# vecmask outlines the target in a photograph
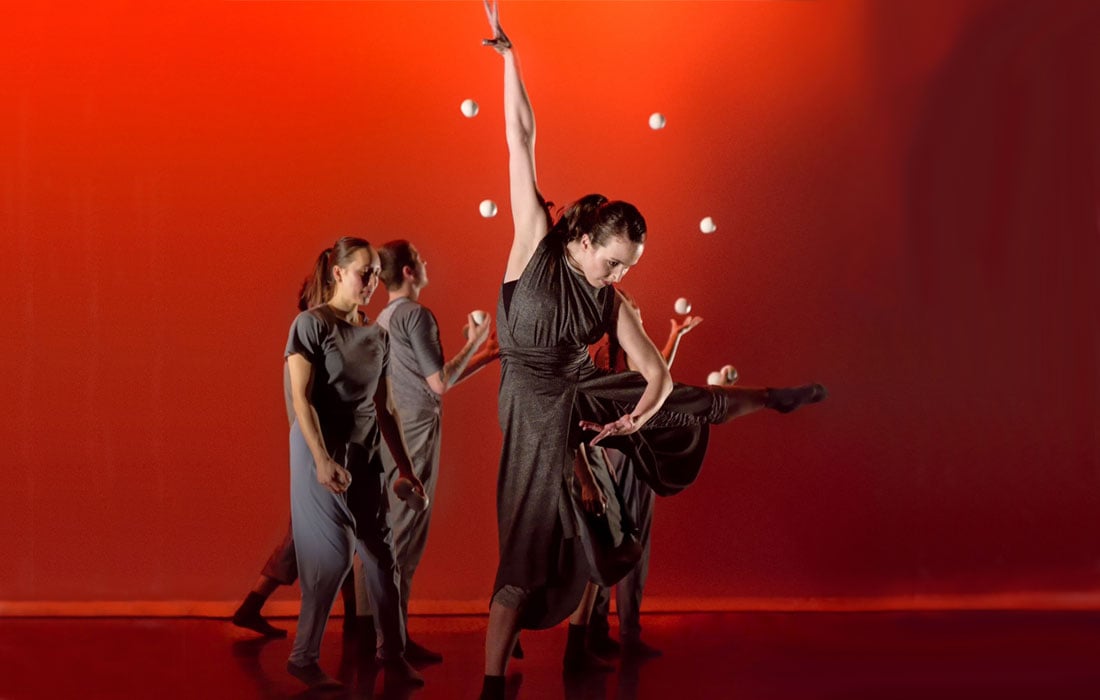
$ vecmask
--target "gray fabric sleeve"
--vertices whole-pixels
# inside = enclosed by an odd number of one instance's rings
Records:
[[[425,378],[441,370],[444,364],[444,360],[437,321],[431,311],[419,305],[413,312],[406,315],[405,322],[405,333],[420,369],[421,375]]]
[[[298,354],[302,355],[312,363],[316,364],[322,353],[323,322],[309,311],[303,311],[295,319],[291,327],[283,359],[291,355]]]

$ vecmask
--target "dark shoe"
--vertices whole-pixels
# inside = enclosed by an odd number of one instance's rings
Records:
[[[624,637],[622,645],[622,656],[636,660],[643,660],[657,658],[663,655],[662,651],[647,644],[638,637]]]
[[[231,619],[232,623],[236,626],[254,631],[265,637],[276,638],[283,638],[287,637],[287,631],[283,629],[274,627],[259,613],[248,613],[238,610]]]
[[[520,641],[519,637],[517,636],[516,640],[511,653],[512,658],[519,660],[525,659],[525,654]]]
[[[616,657],[620,654],[621,646],[619,642],[608,635],[606,631],[590,634],[588,641],[588,649],[598,656],[604,658],[612,658]]]
[[[789,413],[803,405],[816,403],[824,400],[829,395],[827,390],[822,384],[810,384],[797,387],[783,388],[768,388],[765,403],[766,407],[782,413]]]
[[[304,666],[300,666],[288,661],[287,666],[288,673],[301,681],[311,689],[320,690],[339,690],[344,688],[344,685],[335,679],[329,676],[321,669],[317,663],[308,664]]]
[[[379,662],[384,671],[384,683],[391,684],[399,683],[404,685],[421,686],[425,684],[424,678],[417,670],[412,667],[404,657],[393,657],[395,658],[380,659]]]
[[[504,700],[506,696],[506,680],[504,676],[494,676],[486,675],[483,682],[483,686],[478,700]]]
[[[443,654],[429,649],[419,644],[411,639],[407,639],[405,649],[405,657],[409,662],[432,663],[441,663],[443,660]]]
[[[569,675],[578,674],[601,673],[611,672],[615,670],[614,665],[608,663],[588,650],[584,650],[583,652],[566,654],[563,660],[563,672]]]

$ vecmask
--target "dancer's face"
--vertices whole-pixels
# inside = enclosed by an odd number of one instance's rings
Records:
[[[346,267],[336,266],[334,273],[340,295],[360,305],[366,305],[378,285],[381,266],[379,257],[373,249],[360,248],[353,254],[352,259]]]
[[[415,285],[417,289],[423,289],[429,282],[426,266],[426,261],[421,255],[418,250],[413,247],[412,249],[416,263],[415,270]]]
[[[577,259],[588,283],[595,287],[602,287],[620,282],[630,268],[637,264],[644,250],[644,244],[633,242],[623,235],[617,235],[607,238],[602,245],[594,244],[586,233],[580,240],[580,254]]]

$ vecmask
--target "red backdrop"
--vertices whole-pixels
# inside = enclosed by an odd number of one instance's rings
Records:
[[[696,383],[725,362],[736,364],[746,385],[822,380],[833,392],[828,404],[789,416],[755,415],[718,429],[698,485],[658,504],[649,595],[710,600],[851,599],[1096,591],[1100,568],[1097,319],[1100,201],[1100,14],[1093,2],[868,2],[626,3],[505,3],[502,20],[517,45],[538,120],[540,185],[559,204],[593,190],[632,201],[647,215],[651,234],[642,263],[625,279],[660,344],[676,297],[687,296],[706,322],[684,340],[673,376]],[[281,357],[299,283],[317,252],[341,234],[412,239],[430,262],[433,282],[422,297],[441,320],[446,350],[457,350],[465,312],[494,308],[510,236],[499,58],[478,43],[488,31],[478,3],[248,3],[96,7],[28,4],[0,28],[0,192],[4,470],[0,502],[0,601],[231,601],[243,594],[284,529],[288,509]],[[495,568],[496,368],[446,396],[442,473],[431,540],[414,592],[419,600],[485,601]],[[476,206],[485,197],[501,203],[501,215],[483,220]],[[465,97],[481,102],[481,115],[466,120],[458,108]],[[669,118],[661,132],[646,126],[654,110]],[[697,224],[713,216],[719,231],[704,237]]]

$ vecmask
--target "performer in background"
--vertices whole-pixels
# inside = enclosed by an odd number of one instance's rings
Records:
[[[653,491],[638,477],[631,461],[623,453],[611,448],[597,447],[589,451],[589,457],[594,461],[602,460],[611,473],[622,496],[628,516],[637,529],[641,555],[637,565],[615,585],[617,611],[622,649],[619,642],[610,637],[609,615],[610,587],[600,586],[588,627],[588,647],[597,655],[605,658],[619,654],[639,659],[659,656],[661,652],[642,641],[640,613],[644,588],[648,576],[651,534],[655,499]],[[598,368],[612,372],[621,372],[633,369],[621,346],[612,335],[606,335],[590,350]],[[670,370],[681,339],[704,320],[698,316],[670,319],[671,331],[661,354]],[[624,303],[629,303],[641,315],[635,302],[622,292]]]
[[[440,462],[442,398],[445,393],[499,356],[495,339],[489,342],[491,321],[483,312],[470,313],[466,324],[467,342],[449,361],[445,361],[437,322],[433,313],[419,302],[421,292],[428,284],[427,264],[414,245],[404,240],[395,240],[380,247],[381,279],[388,291],[390,301],[377,317],[377,323],[387,331],[390,351],[389,373],[393,400],[400,416],[405,441],[414,470],[424,487],[428,502],[427,508],[416,510],[398,498],[393,490],[389,491],[390,508],[389,517],[394,539],[403,617],[407,631],[408,619],[407,612],[412,580],[426,545]],[[439,662],[442,656],[407,637],[405,655],[410,661]],[[384,449],[382,455],[388,482],[393,485],[400,477],[396,460]]]

